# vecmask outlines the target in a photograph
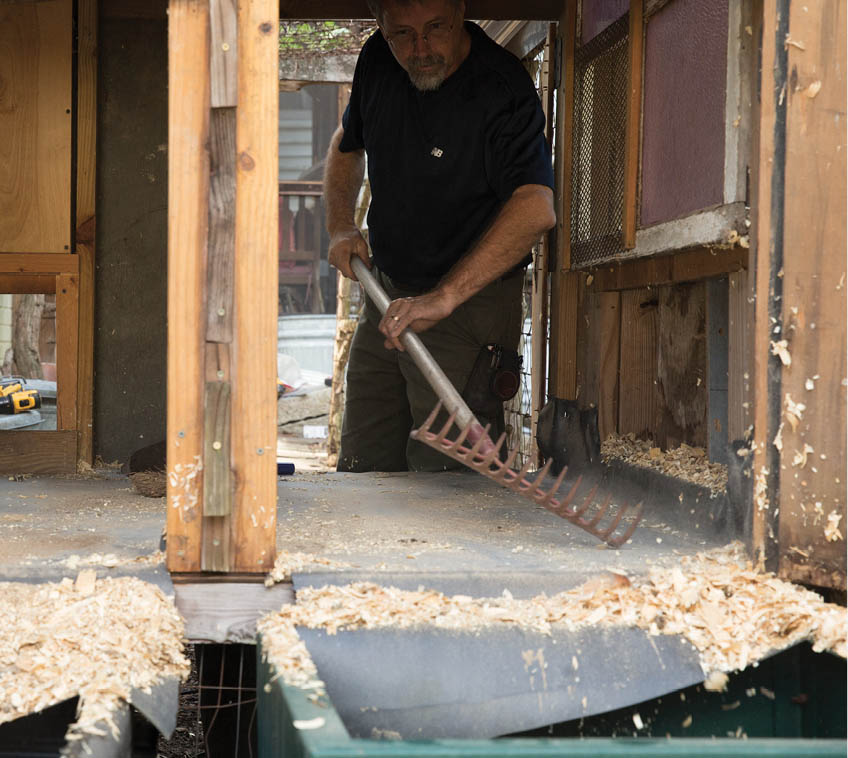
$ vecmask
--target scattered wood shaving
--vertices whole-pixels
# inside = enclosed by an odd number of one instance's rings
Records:
[[[844,539],[844,538],[839,528],[839,524],[842,518],[842,514],[835,510],[829,513],[827,517],[827,522],[824,528],[825,536],[829,542],[833,542]]]
[[[320,628],[333,635],[341,630],[389,628],[402,629],[425,625],[455,631],[474,632],[486,627],[507,624],[549,635],[554,625],[571,630],[592,625],[640,627],[653,635],[667,634],[685,637],[698,650],[704,672],[725,672],[740,670],[772,653],[809,638],[815,651],[828,650],[846,658],[846,609],[826,602],[812,592],[755,569],[745,554],[744,545],[738,543],[685,558],[674,568],[651,566],[646,576],[631,579],[628,585],[608,582],[592,587],[591,583],[550,597],[543,594],[530,599],[490,598],[450,597],[433,590],[406,591],[367,582],[300,590],[295,603],[261,619],[258,626],[268,660],[287,684],[299,686],[316,680],[318,673],[295,627]]]
[[[269,587],[276,583],[290,581],[292,574],[309,568],[322,567],[330,569],[339,569],[349,567],[351,564],[325,558],[308,553],[280,551],[276,557],[274,566],[265,579],[265,585]]]
[[[78,717],[66,733],[66,741],[80,740],[87,735],[103,734],[103,724],[117,737],[113,715],[123,701],[129,702],[132,687],[148,692],[153,685],[169,676],[187,677],[191,665],[183,653],[183,623],[176,609],[158,587],[132,577],[95,579],[92,569],[79,573],[76,583],[69,578],[47,584],[0,583],[0,715],[0,723],[11,721],[80,695]]]
[[[805,44],[801,41],[792,39],[789,35],[787,35],[784,44],[785,48],[792,46],[802,51],[806,50]]]
[[[788,341],[785,339],[777,341],[771,341],[771,353],[778,356],[784,366],[791,366],[791,356],[788,349]]]
[[[784,400],[784,415],[789,422],[793,432],[795,432],[806,408],[805,403],[798,403],[794,402],[788,392],[787,394],[786,392]]]
[[[819,80],[816,80],[811,83],[803,90],[803,94],[809,98],[815,98],[821,89],[823,83]]]
[[[798,466],[803,469],[807,463],[808,455],[814,452],[814,449],[808,444],[806,442],[801,450],[796,450],[793,457],[792,466]]]
[[[617,459],[636,466],[653,469],[665,474],[708,488],[714,496],[724,492],[727,484],[727,467],[721,463],[710,463],[703,448],[682,444],[677,448],[665,452],[653,446],[650,441],[639,440],[632,434],[621,436],[610,435],[602,444],[601,453],[604,460]]]
[[[726,673],[719,671],[712,671],[705,680],[703,685],[705,690],[716,692],[722,692],[726,691],[729,678]]]

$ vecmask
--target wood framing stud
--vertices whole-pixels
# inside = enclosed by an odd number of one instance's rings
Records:
[[[633,249],[636,244],[636,236],[638,201],[638,177],[641,127],[644,29],[643,16],[643,0],[630,0],[629,29],[628,91],[625,136],[625,164],[623,214],[623,240],[625,249]]]
[[[168,549],[167,564],[169,571],[200,571],[201,564],[202,459],[205,315],[203,308],[206,274],[204,266],[207,242],[209,170],[208,148],[210,87],[209,66],[209,5],[203,0],[171,0],[169,10],[169,138],[168,315],[167,471],[168,475],[167,514]]]

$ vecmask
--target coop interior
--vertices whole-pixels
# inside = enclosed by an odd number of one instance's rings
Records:
[[[467,0],[467,16],[522,61],[540,93],[555,170],[557,227],[536,244],[525,278],[521,389],[505,410],[516,486],[504,487],[487,465],[438,473],[336,473],[347,352],[364,295],[328,265],[323,196],[324,155],[349,97],[357,51],[377,26],[363,2],[184,0],[12,0],[0,11],[0,376],[0,755],[127,756],[381,755],[505,753],[618,750],[623,737],[661,737],[670,756],[679,737],[703,756],[718,737],[749,756],[763,749],[759,738],[787,738],[784,755],[843,755],[846,726],[844,205],[815,214],[827,197],[845,198],[843,126],[817,113],[844,115],[845,9],[834,1],[803,6],[747,0],[534,0],[523,9],[495,0]],[[370,187],[358,196],[357,223],[366,228]],[[799,218],[821,243],[812,257]]]

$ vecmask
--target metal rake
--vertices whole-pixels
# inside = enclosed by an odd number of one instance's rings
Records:
[[[579,476],[563,499],[556,498],[565,478],[567,467],[561,471],[549,490],[542,489],[551,465],[550,458],[532,481],[526,478],[533,461],[528,460],[518,472],[512,468],[518,449],[509,450],[505,461],[500,460],[500,452],[507,436],[503,433],[494,445],[488,436],[489,426],[482,428],[475,420],[460,428],[459,436],[451,441],[447,436],[456,421],[456,413],[452,413],[438,432],[433,432],[434,424],[443,404],[440,400],[422,426],[412,431],[411,437],[481,473],[506,488],[516,492],[579,527],[613,547],[619,547],[632,536],[641,518],[642,502],[631,508],[626,504],[614,510],[609,521],[601,524],[612,503],[612,496],[607,496],[599,507],[589,515],[589,510],[598,491],[598,485],[592,486],[579,505],[571,507],[583,478]],[[623,523],[623,531],[616,533],[629,510],[629,519]],[[463,444],[471,437],[471,447]]]

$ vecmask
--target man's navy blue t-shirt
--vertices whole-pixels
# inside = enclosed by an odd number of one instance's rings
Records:
[[[423,290],[432,288],[459,258],[472,248],[516,188],[529,183],[554,187],[550,151],[544,135],[545,120],[534,85],[518,59],[489,38],[476,24],[465,22],[471,38],[470,54],[437,91],[419,92],[394,57],[379,30],[364,45],[356,65],[350,101],[343,117],[344,135],[339,147],[342,152],[366,149],[372,200],[368,216],[369,238],[376,265],[395,281]]]

